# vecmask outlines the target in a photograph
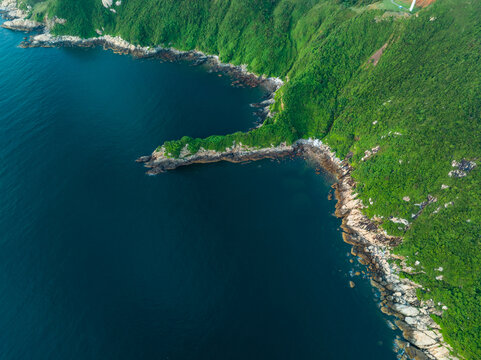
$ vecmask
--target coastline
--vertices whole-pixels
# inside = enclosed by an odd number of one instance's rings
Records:
[[[456,359],[448,354],[451,348],[444,342],[438,325],[428,315],[436,312],[433,304],[421,302],[416,296],[418,285],[406,279],[401,279],[398,274],[402,269],[388,262],[393,259],[399,259],[388,250],[402,239],[388,236],[371,220],[362,214],[363,203],[354,194],[356,183],[350,175],[351,169],[349,165],[336,157],[329,147],[318,140],[300,140],[294,144],[261,149],[245,148],[241,144],[224,152],[202,150],[193,156],[185,155],[179,159],[168,158],[162,151],[155,151],[151,156],[139,158],[138,162],[144,162],[151,175],[196,163],[208,163],[221,161],[240,162],[295,155],[314,161],[337,176],[338,180],[334,186],[337,200],[336,215],[342,219],[343,239],[353,246],[353,252],[371,269],[372,284],[381,291],[381,312],[398,317],[396,324],[408,342],[398,344],[404,347],[406,355],[410,358],[423,359]],[[139,58],[158,57],[171,61],[191,61],[197,64],[205,64],[217,70],[233,74],[241,82],[253,86],[264,86],[270,94],[269,99],[273,99],[274,93],[283,84],[280,79],[268,78],[247,72],[246,67],[220,63],[218,57],[195,51],[184,52],[173,49],[140,47],[132,45],[118,37],[104,36],[97,38],[83,39],[71,36],[53,37],[45,26],[46,32],[32,37],[20,45],[24,47],[89,47],[100,46],[118,53],[132,55]],[[14,19],[6,28],[21,31],[39,30],[38,26],[30,27],[13,16],[10,8],[8,15]],[[12,2],[7,0],[0,3],[0,11],[3,4]],[[16,8],[17,13],[25,14]]]
[[[222,63],[218,56],[205,54],[199,50],[181,51],[173,48],[155,47],[145,47],[133,45],[119,37],[105,35],[93,38],[83,39],[79,37],[66,35],[60,36],[54,36],[47,30],[46,32],[32,36],[27,40],[23,41],[19,46],[24,48],[47,47],[102,47],[106,50],[111,50],[117,54],[131,55],[137,58],[159,58],[166,61],[174,61],[172,62],[186,61],[196,65],[206,65],[210,70],[222,72],[229,74],[236,78],[237,82],[247,86],[261,86],[266,89],[269,93],[273,93],[279,89],[284,83],[281,79],[257,75],[248,71],[245,65],[240,66]],[[12,29],[11,25],[8,28]]]
[[[399,276],[402,270],[409,271],[404,266],[402,257],[397,256],[391,252],[392,248],[400,243],[403,239],[387,235],[377,224],[362,213],[364,205],[355,192],[356,182],[351,176],[352,169],[348,163],[340,160],[329,147],[318,140],[306,140],[304,147],[305,157],[314,161],[338,177],[336,182],[333,186],[337,201],[335,215],[342,219],[343,240],[353,246],[352,253],[359,258],[360,262],[368,266],[371,276],[371,285],[379,289],[381,297],[380,309],[383,313],[396,317],[395,325],[403,332],[404,341],[396,340],[396,344],[409,358],[422,360],[427,359],[458,359],[450,354],[452,349],[444,340],[438,324],[431,318],[430,314],[443,315],[436,309],[433,301],[424,302],[417,299],[416,290],[422,286]],[[397,266],[393,260],[401,260],[401,267]]]
[[[417,299],[416,290],[422,286],[399,276],[400,272],[407,269],[396,265],[392,260],[400,260],[403,267],[402,258],[391,253],[391,249],[402,241],[401,238],[389,236],[372,220],[366,217],[362,212],[364,206],[361,200],[356,198],[355,190],[356,184],[351,175],[352,169],[348,163],[339,159],[331,149],[321,141],[309,139],[310,140],[300,140],[291,145],[282,144],[276,147],[258,149],[245,147],[239,144],[222,152],[202,149],[194,155],[188,154],[188,150],[184,148],[180,158],[173,158],[166,156],[164,148],[156,149],[152,155],[141,157],[137,161],[150,169],[146,174],[155,175],[184,166],[226,161],[235,163],[280,158],[287,156],[299,156],[325,169],[336,176],[337,180],[333,187],[337,201],[335,215],[342,219],[343,240],[353,246],[352,253],[359,258],[360,262],[368,266],[371,276],[371,284],[381,292],[380,310],[384,313],[396,317],[395,325],[402,331],[405,340],[396,340],[396,344],[407,357],[400,357],[419,360],[428,359],[457,359],[450,355],[451,347],[445,343],[439,327],[430,316],[430,314],[441,315],[432,301],[424,302]]]

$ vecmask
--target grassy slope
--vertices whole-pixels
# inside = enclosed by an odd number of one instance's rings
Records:
[[[103,8],[100,0],[50,0],[49,13],[68,19],[67,26],[57,26],[56,32],[95,37],[95,29],[104,28],[106,33],[120,35],[131,42],[146,45],[162,44],[184,49],[198,49],[221,56],[223,61],[239,64],[247,63],[251,71],[290,79],[277,95],[278,100],[273,109],[277,114],[262,127],[252,132],[198,139],[185,138],[164,144],[175,157],[186,144],[194,153],[200,146],[221,151],[235,141],[254,146],[267,146],[304,137],[324,138],[342,157],[351,151],[354,176],[359,183],[358,191],[365,204],[374,199],[366,211],[368,216],[384,216],[383,226],[391,233],[404,236],[404,242],[396,251],[406,256],[411,264],[418,260],[424,273],[412,277],[428,289],[419,295],[449,306],[440,322],[446,339],[468,359],[481,359],[481,242],[481,168],[477,168],[462,180],[448,177],[452,159],[481,159],[480,104],[481,5],[478,1],[458,0],[443,0],[407,19],[391,16],[366,5],[373,1],[296,0],[123,0],[115,15]],[[391,215],[408,219],[419,209],[413,204],[423,202],[429,195],[437,196],[438,203],[430,205],[410,227],[404,228],[387,220]],[[367,64],[370,56],[386,42],[390,44],[376,67]],[[361,161],[364,151],[378,145],[382,146],[380,153],[366,162]],[[442,281],[435,280],[440,266],[444,268]],[[410,196],[411,202],[402,201],[403,196]],[[441,191],[442,183],[451,187]],[[433,213],[440,204],[443,209]],[[453,206],[443,207],[452,201]]]

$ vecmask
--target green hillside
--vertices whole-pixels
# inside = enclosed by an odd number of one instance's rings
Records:
[[[122,0],[121,6],[112,5],[115,13],[103,7],[101,0],[50,0],[43,2],[29,0],[36,18],[55,15],[68,20],[54,29],[57,34],[72,34],[86,37],[97,36],[95,29],[103,29],[105,34],[118,35],[135,44],[172,46],[182,50],[197,49],[210,54],[219,54],[222,61],[237,64],[248,64],[249,71],[283,78],[287,82],[277,95],[273,118],[269,118],[261,128],[249,132],[195,139],[188,137],[164,143],[172,156],[177,156],[186,144],[193,153],[201,147],[222,150],[236,141],[253,146],[268,146],[310,137],[324,139],[342,158],[349,154],[360,196],[368,206],[366,214],[379,220],[390,234],[404,236],[404,242],[397,249],[418,272],[411,276],[427,290],[419,293],[420,297],[441,302],[448,307],[442,318],[437,318],[446,339],[458,353],[468,359],[481,359],[481,163],[460,179],[447,175],[454,170],[452,160],[481,162],[481,2],[465,0],[441,0],[409,17],[404,11],[388,11],[385,2],[341,0]],[[428,205],[415,220],[411,215],[419,213],[419,205],[429,196],[437,198],[437,202]],[[371,56],[386,43],[386,47],[376,66],[370,60]],[[366,161],[362,160],[366,151],[379,146],[379,152]],[[390,221],[391,216],[409,220],[408,226]]]

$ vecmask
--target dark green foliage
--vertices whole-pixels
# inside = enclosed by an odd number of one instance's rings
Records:
[[[406,275],[424,286],[418,296],[445,304],[449,308],[438,321],[442,326],[444,336],[458,353],[469,359],[481,359],[481,154],[481,1],[442,0],[410,17],[368,8],[369,0],[125,0],[115,14],[104,8],[99,0],[49,0],[50,4],[38,13],[67,18],[67,24],[56,26],[56,33],[96,36],[95,29],[104,29],[105,33],[119,35],[135,44],[172,46],[184,50],[197,49],[220,56],[223,61],[246,65],[256,73],[282,77],[287,83],[277,94],[272,110],[276,114],[261,127],[250,132],[196,139],[185,137],[176,141],[167,141],[164,145],[170,156],[178,157],[186,145],[192,154],[202,148],[220,151],[239,143],[253,147],[266,147],[309,137],[323,138],[342,158],[351,151],[358,195],[369,207],[364,210],[368,216],[383,216],[383,227],[390,233],[404,236],[404,243],[397,249],[413,267],[417,259],[422,274]],[[464,178],[456,179],[448,176],[452,160],[476,160],[479,166]],[[415,221],[412,217],[429,195],[436,197],[438,201],[427,206]],[[372,65],[369,59],[383,44],[388,44],[377,65]],[[365,151],[380,145],[380,152],[363,162]],[[391,222],[390,217],[406,218],[411,224],[407,227]],[[443,267],[443,280],[435,280],[441,273],[438,267]],[[440,189],[444,183],[450,189]]]
[[[58,25],[55,31],[59,34],[74,34],[83,37],[90,37],[96,35],[95,29],[101,26],[96,26],[101,20],[102,13],[103,13],[101,1],[92,0],[70,1],[62,0],[64,1],[55,1],[53,6],[50,11],[57,16],[68,20],[67,25]]]

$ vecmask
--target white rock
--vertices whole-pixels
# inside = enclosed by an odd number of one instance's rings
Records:
[[[436,359],[443,360],[458,360],[458,358],[451,355],[451,352],[447,347],[443,346],[437,346],[439,347],[434,347],[429,349],[430,354]]]
[[[370,157],[379,152],[380,148],[380,146],[376,146],[370,150],[366,150],[365,153],[364,157],[360,160],[362,161],[365,161],[369,159]]]
[[[417,319],[414,317],[409,317],[409,316],[404,319],[406,323],[412,326],[416,324],[417,323]]]
[[[450,171],[448,174],[449,177],[453,177],[458,178],[466,177],[467,175],[468,174],[464,171],[460,170],[453,170],[455,171]]]
[[[23,19],[19,18],[14,20],[3,22],[2,27],[10,29],[17,30],[25,31],[34,30],[40,27],[42,27],[42,24],[38,22],[26,19]]]
[[[398,312],[405,316],[410,317],[414,317],[418,315],[419,315],[419,311],[417,308],[407,305],[394,304],[393,309]]]
[[[412,335],[411,336],[411,340],[413,344],[419,347],[426,347],[431,346],[437,343],[436,339],[436,335],[434,332],[430,331],[413,331]]]
[[[410,225],[409,224],[409,221],[405,219],[401,218],[392,217],[390,220],[391,221],[394,223],[397,223],[402,224],[406,226]]]

